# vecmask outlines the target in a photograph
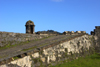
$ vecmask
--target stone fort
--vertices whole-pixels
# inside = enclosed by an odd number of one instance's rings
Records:
[[[95,28],[92,32],[91,30],[91,35],[88,34],[84,31],[75,31],[77,32],[71,31],[65,31],[61,34],[60,34],[56,32],[38,32],[35,33],[35,23],[30,20],[28,21],[27,21],[25,25],[26,29],[26,34],[19,33],[7,32],[0,32],[0,67],[42,67],[40,66],[46,67],[60,63],[60,61],[68,60],[72,61],[70,60],[78,59],[80,57],[85,57],[85,56],[93,54],[94,52],[95,51],[99,53],[100,53],[100,26],[95,26]]]

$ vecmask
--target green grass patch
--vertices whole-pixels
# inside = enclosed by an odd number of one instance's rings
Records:
[[[93,55],[85,57],[86,58],[81,57],[78,59],[72,61],[64,62],[64,63],[53,66],[49,66],[52,67],[100,67],[100,55],[96,54],[93,54]],[[67,61],[67,60],[66,59],[66,61]]]
[[[18,59],[20,57],[13,57],[14,60]]]

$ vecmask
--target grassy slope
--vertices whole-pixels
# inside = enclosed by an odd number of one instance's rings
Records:
[[[82,57],[78,59],[72,61],[66,62],[62,63],[64,64],[59,64],[55,66],[50,66],[53,67],[100,67],[100,55],[96,54],[93,54],[93,55],[85,57],[86,58],[82,58]]]

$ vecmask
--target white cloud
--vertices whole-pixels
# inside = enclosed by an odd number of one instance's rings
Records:
[[[64,0],[52,0],[50,1],[58,2],[62,2]]]

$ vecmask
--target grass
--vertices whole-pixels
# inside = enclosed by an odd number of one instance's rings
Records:
[[[100,55],[96,54],[93,54],[93,55],[85,57],[86,58],[81,57],[78,59],[71,61],[65,62],[67,61],[67,59],[64,63],[53,66],[49,66],[52,67],[100,67]]]
[[[13,57],[13,60],[19,59],[19,57]]]

